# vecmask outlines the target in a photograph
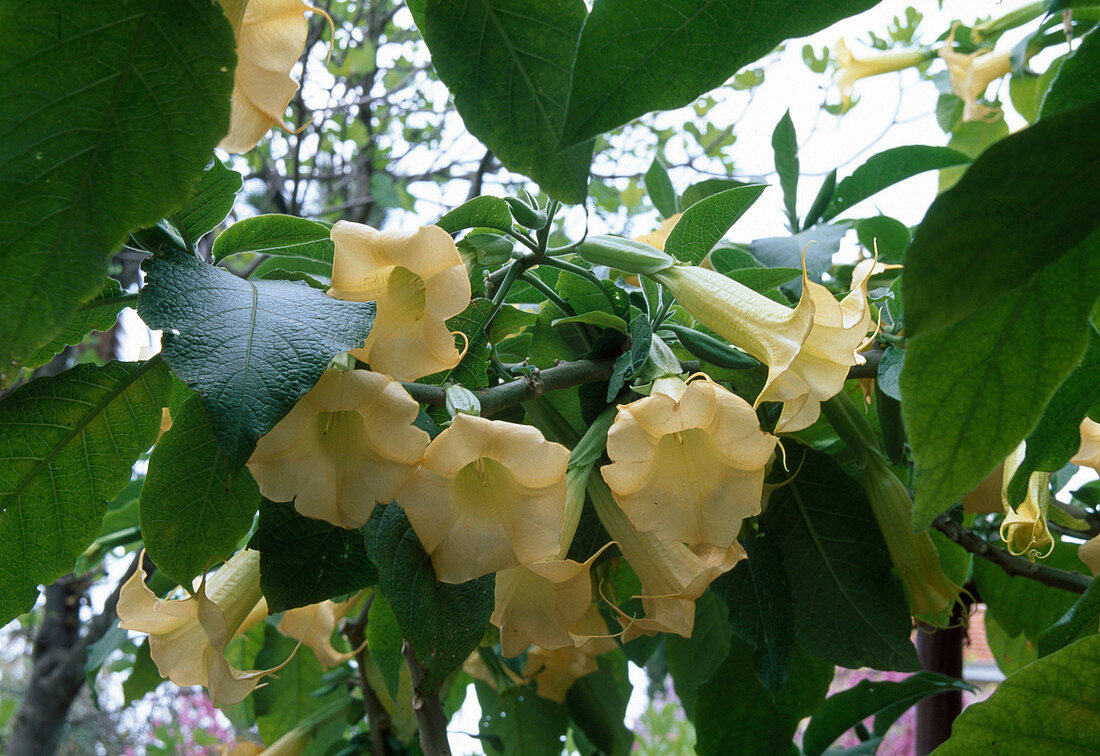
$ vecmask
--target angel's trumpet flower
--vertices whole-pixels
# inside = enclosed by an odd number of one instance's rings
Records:
[[[1100,423],[1086,417],[1080,424],[1080,433],[1081,441],[1078,451],[1070,460],[1073,464],[1090,467],[1100,473]]]
[[[1054,547],[1054,540],[1047,525],[1047,511],[1050,499],[1050,472],[1035,472],[1029,477],[1024,501],[1017,508],[1010,505],[1007,494],[1008,485],[1024,458],[1025,448],[1022,444],[1005,460],[1002,496],[1005,513],[1000,529],[1000,535],[1011,554],[1026,555],[1031,559],[1047,556]]]
[[[882,74],[900,71],[917,65],[929,59],[933,54],[926,50],[909,50],[890,52],[871,52],[863,53],[858,56],[849,49],[844,39],[839,39],[833,48],[838,66],[833,78],[840,91],[842,100],[842,113],[850,108],[854,83],[859,79]]]

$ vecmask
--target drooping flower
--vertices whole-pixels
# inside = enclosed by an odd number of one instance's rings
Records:
[[[670,392],[660,391],[656,383],[651,395],[621,407],[607,438],[607,454],[613,463],[600,469],[618,504],[637,530],[652,533],[661,539],[726,548],[733,544],[744,518],[760,513],[764,467],[773,453],[777,438],[761,430],[755,412],[745,400],[706,379],[685,386],[681,380]]]
[[[566,496],[566,472],[570,452],[559,444],[547,441],[535,427],[461,414],[430,444],[416,472],[395,497],[431,559],[439,581],[458,584],[495,571],[554,558],[560,548]]]
[[[1070,460],[1073,464],[1090,467],[1100,473],[1100,424],[1087,417],[1082,420],[1080,427],[1081,442],[1078,450],[1074,457]]]
[[[282,126],[284,113],[299,86],[290,76],[291,69],[303,53],[308,31],[306,12],[315,10],[301,0],[220,0],[234,30],[238,59],[231,98],[230,130],[217,146],[231,153],[243,153],[253,148],[272,127]]]
[[[335,245],[331,288],[328,293],[337,299],[376,302],[376,319],[363,347],[352,351],[353,355],[369,364],[373,370],[385,373],[399,380],[409,381],[456,366],[462,356],[445,321],[462,312],[470,302],[471,289],[466,269],[453,239],[438,226],[426,226],[413,231],[380,231],[362,224],[340,221],[331,229],[331,238]]]
[[[998,53],[982,50],[967,54],[956,52],[953,48],[955,31],[954,27],[937,54],[945,61],[948,69],[952,91],[964,101],[963,121],[994,120],[1000,115],[1000,109],[980,104],[978,100],[992,81],[1012,72],[1011,54],[1008,50]]]
[[[1010,505],[1007,493],[1009,483],[1024,459],[1025,448],[1022,443],[1005,461],[1002,494],[1005,516],[1000,528],[1000,535],[1010,553],[1017,555],[1026,555],[1031,559],[1047,556],[1054,547],[1054,540],[1047,525],[1047,511],[1050,499],[1050,472],[1035,472],[1029,477],[1024,501],[1015,508]]]
[[[306,606],[291,609],[284,612],[276,629],[283,635],[303,643],[312,649],[322,667],[327,668],[336,667],[355,656],[355,651],[344,653],[337,651],[332,644],[332,635],[339,621],[344,618],[359,598],[358,594],[347,601],[337,603],[329,600]]]
[[[1090,570],[1095,575],[1100,574],[1100,535],[1093,537],[1078,547],[1078,557]]]
[[[140,567],[122,588],[117,607],[120,628],[147,633],[151,655],[161,675],[179,686],[202,685],[208,689],[212,701],[218,706],[234,704],[244,699],[258,684],[261,678],[280,669],[240,671],[231,666],[224,655],[230,641],[262,620],[266,613],[266,606],[259,585],[259,552],[246,549],[239,552],[208,578],[204,575],[193,595],[183,599],[159,599],[145,584],[146,572]]]
[[[578,629],[585,639],[576,645],[563,646],[555,649],[546,649],[535,646],[529,648],[523,670],[523,677],[534,683],[537,695],[562,704],[569,689],[577,679],[598,670],[597,656],[618,647],[618,643],[609,635],[606,623],[594,607],[590,607],[580,622]]]
[[[344,371],[326,371],[318,382],[270,432],[261,438],[247,465],[264,496],[274,501],[294,501],[296,510],[304,516],[325,520],[341,527],[354,529],[364,525],[377,502],[389,502],[412,475],[430,440],[428,433],[412,425],[420,408],[400,384],[383,374],[362,370]]]
[[[929,51],[910,50],[891,52],[867,52],[858,56],[853,53],[842,37],[833,47],[838,66],[833,78],[840,91],[842,100],[842,113],[851,107],[851,97],[855,82],[860,79],[872,76],[899,71],[918,65],[930,57]]]

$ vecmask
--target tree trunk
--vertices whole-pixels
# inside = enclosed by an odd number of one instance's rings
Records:
[[[960,603],[952,615],[952,626],[944,630],[922,625],[918,627],[917,648],[922,668],[961,679],[963,670],[963,646],[967,633],[966,618],[968,614],[966,607]],[[953,722],[962,711],[962,691],[950,691],[926,699],[917,704],[916,741],[916,755],[923,756],[929,754],[950,737]]]

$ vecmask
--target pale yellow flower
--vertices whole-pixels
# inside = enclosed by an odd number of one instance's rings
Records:
[[[537,695],[559,703],[563,703],[569,689],[577,679],[598,670],[597,655],[616,649],[619,645],[608,633],[607,625],[594,606],[585,615],[577,628],[587,639],[575,646],[571,645],[553,649],[544,649],[534,645],[528,650],[522,677],[534,683]]]
[[[734,542],[744,519],[760,512],[764,467],[774,451],[777,438],[761,430],[753,408],[741,398],[708,380],[699,380],[669,394],[655,388],[651,395],[621,407],[607,438],[607,454],[613,463],[600,469],[617,502],[636,529],[667,540],[727,548]]]
[[[438,226],[426,226],[413,231],[380,231],[362,224],[340,221],[330,231],[335,245],[331,288],[328,293],[338,299],[353,301],[375,301],[377,310],[373,327],[362,348],[351,353],[377,370],[404,382],[456,367],[462,356],[445,321],[462,312],[470,303],[471,289],[467,272],[453,239]]]
[[[964,512],[968,514],[991,514],[1003,512],[1002,493],[1004,474],[1004,467],[1002,463],[974,489],[964,496],[962,500]]]
[[[1002,494],[1003,505],[1006,514],[1000,528],[1000,535],[1010,553],[1017,555],[1026,555],[1031,559],[1047,556],[1054,547],[1054,540],[1048,528],[1046,517],[1050,499],[1050,472],[1036,472],[1029,477],[1025,499],[1020,505],[1014,508],[1010,505],[1007,494],[1008,485],[1024,458],[1025,448],[1022,443],[1005,461]]]
[[[306,606],[291,609],[284,612],[276,629],[283,635],[303,643],[312,649],[322,667],[327,668],[336,667],[355,656],[355,651],[344,653],[337,651],[332,644],[332,636],[338,623],[345,617],[359,597],[357,595],[346,601],[337,603],[329,600]]]
[[[314,10],[301,0],[222,0],[223,7],[233,27],[238,59],[231,98],[230,130],[217,146],[231,153],[242,153],[252,149],[273,126],[282,127],[284,113],[299,86],[289,75],[304,50],[308,29],[305,13]]]
[[[232,639],[260,622],[266,614],[266,606],[259,585],[259,552],[246,549],[239,552],[208,578],[204,576],[192,596],[182,599],[159,599],[145,584],[146,573],[140,567],[122,588],[117,607],[120,628],[149,634],[150,654],[161,675],[179,686],[201,685],[207,688],[215,705],[224,706],[240,702],[258,685],[261,678],[280,669],[240,671],[231,666],[223,654]]]
[[[1089,467],[1100,473],[1100,423],[1085,417],[1080,426],[1080,432],[1081,442],[1077,453],[1070,461],[1076,465]]]
[[[261,437],[247,465],[265,498],[275,501],[293,501],[298,512],[307,517],[322,519],[344,528],[358,528],[366,522],[376,503],[390,501],[411,476],[430,441],[428,433],[412,425],[420,408],[400,384],[383,374],[362,370],[344,371],[332,370],[325,372],[319,381],[269,433]]]
[[[834,52],[838,67],[834,75],[834,81],[840,90],[842,101],[842,113],[851,107],[851,97],[855,82],[860,79],[872,76],[899,71],[915,66],[928,59],[928,53],[920,50],[910,50],[891,52],[864,52],[858,56],[853,53],[842,38],[834,45]]]
[[[1078,547],[1078,558],[1089,568],[1093,575],[1100,574],[1100,535],[1093,537]]]
[[[429,446],[417,471],[396,496],[427,553],[431,555],[438,580],[458,584],[492,572],[556,557],[560,544],[564,519],[569,449],[546,440],[535,427],[461,414]]]
[[[664,251],[664,247],[670,234],[680,220],[682,213],[677,213],[668,218],[664,219],[657,229],[653,231],[636,238],[637,241],[651,245],[659,250]]]
[[[980,104],[978,100],[993,81],[1011,72],[1011,54],[1008,50],[998,53],[982,50],[967,54],[958,53],[953,50],[955,29],[954,28],[937,54],[945,61],[948,69],[952,91],[964,101],[963,121],[994,120],[1000,115],[1000,109]]]
[[[238,741],[231,746],[220,746],[217,751],[220,756],[270,756],[299,756],[304,753],[310,741],[310,728],[294,728],[276,740],[272,745],[267,747],[248,741]]]
[[[533,644],[549,650],[575,645],[570,630],[586,613],[592,600],[590,569],[594,556],[584,564],[563,558],[532,563],[497,572],[495,584],[495,607],[490,621],[500,629],[500,639],[503,656],[510,657],[520,654]]]

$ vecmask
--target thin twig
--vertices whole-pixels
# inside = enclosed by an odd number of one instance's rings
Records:
[[[419,690],[425,677],[425,673],[407,640],[403,646],[403,652],[410,670],[413,692],[412,705],[418,726],[421,748],[426,756],[451,756],[447,735],[447,719],[438,695],[424,697]]]
[[[366,671],[368,650],[365,643],[369,612],[375,595],[371,594],[366,600],[357,617],[353,620],[344,622],[342,628],[343,633],[356,651],[356,658],[360,688],[362,693],[370,732],[372,756],[391,756],[387,735],[391,728],[389,717],[369,682]]]

